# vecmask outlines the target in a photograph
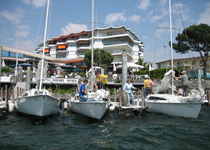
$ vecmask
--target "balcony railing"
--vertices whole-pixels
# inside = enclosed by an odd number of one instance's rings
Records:
[[[131,47],[133,47],[133,44],[131,44],[127,42],[108,42],[104,43],[104,46],[114,45],[127,44]]]

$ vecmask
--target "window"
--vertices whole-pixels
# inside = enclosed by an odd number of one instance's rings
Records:
[[[7,51],[2,51],[2,56],[5,57],[9,57],[9,52]]]
[[[66,53],[58,53],[56,56],[56,58],[66,58]]]
[[[50,48],[45,48],[45,54],[49,54],[50,52]]]
[[[76,47],[76,44],[74,43],[70,43],[69,46],[72,47]]]

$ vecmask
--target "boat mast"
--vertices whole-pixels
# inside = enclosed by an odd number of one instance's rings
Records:
[[[91,43],[92,41],[92,45],[91,49],[92,47],[91,52],[91,83],[90,86],[92,90],[93,88],[93,71],[94,57],[94,52],[93,48],[94,40],[94,0],[92,0],[92,38]]]
[[[16,63],[15,76],[17,77],[18,75],[18,51],[17,51],[16,56]],[[19,36],[19,24],[17,24],[17,50],[18,50],[19,46],[18,48],[19,40],[18,42]],[[16,79],[17,79],[17,78],[16,78]]]
[[[172,36],[172,26],[171,13],[172,15],[171,8],[171,0],[169,0],[169,9],[170,23],[170,37],[171,51],[171,64],[172,76],[173,74],[173,51]],[[171,83],[172,88],[171,86],[172,92],[172,96],[174,93],[174,88],[173,90],[174,82],[173,77],[172,79],[172,85]]]
[[[43,89],[42,88],[43,81],[43,77],[44,63],[44,58],[45,52],[46,40],[47,28],[48,20],[49,6],[49,1],[51,0],[48,0],[47,3],[46,17],[45,24],[44,40],[43,45],[43,50],[41,64],[41,72],[40,81],[39,90]]]

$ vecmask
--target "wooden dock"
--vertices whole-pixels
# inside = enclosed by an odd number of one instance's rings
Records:
[[[139,105],[135,105],[125,106],[121,106],[120,107],[119,102],[110,102],[111,104],[115,106],[115,108],[119,110],[119,114],[121,114],[125,112],[131,111],[139,113],[139,116],[143,115],[146,111],[147,107]]]

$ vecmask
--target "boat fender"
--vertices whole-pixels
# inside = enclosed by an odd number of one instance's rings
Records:
[[[14,103],[10,102],[8,104],[8,112],[11,113],[13,112],[15,107]]]
[[[64,110],[67,110],[68,106],[68,101],[64,101]]]
[[[115,106],[112,104],[109,105],[109,110],[112,111],[116,110],[115,109]]]

